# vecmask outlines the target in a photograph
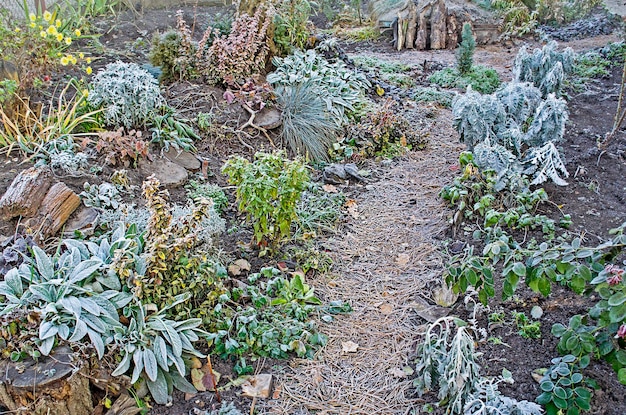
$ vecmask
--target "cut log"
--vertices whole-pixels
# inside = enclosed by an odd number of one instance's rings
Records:
[[[413,49],[414,47],[417,31],[418,18],[417,7],[413,1],[410,1],[407,6],[407,17],[408,25],[405,42],[405,48],[409,49]]]
[[[46,167],[38,168],[32,167],[21,172],[17,175],[5,193],[0,200],[0,215],[4,221],[20,216],[28,217],[32,216],[36,213],[51,185],[52,181],[52,177],[51,170]]]
[[[454,49],[461,40],[460,35],[461,27],[457,18],[454,14],[449,14],[446,24],[447,28],[447,37],[446,44],[448,49]]]
[[[445,49],[446,45],[447,31],[446,27],[447,13],[447,7],[444,0],[439,0],[433,7],[430,21],[431,25],[431,32],[430,45],[431,49]]]
[[[397,44],[396,48],[399,52],[404,46],[404,44],[407,32],[408,27],[408,23],[401,12],[398,15],[398,29]]]
[[[415,42],[415,49],[422,50],[426,50],[429,44],[428,34],[428,24],[430,15],[433,7],[429,4],[425,4],[419,14],[416,37]]]
[[[72,213],[80,206],[81,202],[80,197],[70,189],[63,183],[57,183],[51,187],[46,195],[36,216],[27,221],[27,226],[38,231],[45,238],[55,235],[66,222]]]
[[[59,346],[48,357],[40,358],[38,362],[31,359],[22,362],[0,361],[0,371],[2,375],[0,379],[0,403],[17,415],[82,415],[91,414],[93,409],[88,379],[86,366],[80,367],[79,363],[73,360],[73,352],[68,346]]]

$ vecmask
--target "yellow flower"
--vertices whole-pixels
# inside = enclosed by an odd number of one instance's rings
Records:
[[[68,45],[70,45],[72,41],[72,38],[70,37],[65,37],[65,43]]]
[[[79,57],[80,59],[84,59],[84,54],[83,52],[79,52]]]
[[[47,35],[45,31],[41,31],[40,34],[40,35],[42,38],[46,38]]]
[[[51,25],[51,26],[48,27],[47,32],[49,34],[55,36],[53,35],[57,35],[58,31],[57,33],[56,27],[55,27]]]
[[[77,37],[80,37],[81,35],[81,31],[78,29],[77,28],[74,32]]]
[[[60,60],[61,65],[66,66],[68,65],[69,61],[67,57],[68,56],[63,56]]]
[[[77,58],[72,55],[68,55],[68,58],[70,62],[74,65],[77,63]]]
[[[61,20],[57,19],[55,22],[56,27],[58,28],[60,27],[62,23]]]
[[[21,33],[21,29],[18,27],[16,27],[15,30],[15,32],[19,33],[20,31]]]
[[[83,89],[82,93],[83,97],[88,97],[89,94],[87,89]]]
[[[91,63],[91,58],[89,57],[86,58],[86,63],[89,64]]]
[[[52,15],[49,11],[45,11],[43,15],[44,20],[47,22],[51,20],[52,16]]]
[[[57,41],[60,42],[63,40],[64,36],[60,33],[59,32],[56,36]]]
[[[36,26],[37,25],[33,22],[31,22],[29,26],[32,28],[35,28]]]
[[[33,22],[36,20],[36,15],[34,13],[30,13],[29,16],[30,21]]]
[[[92,68],[89,66],[85,68],[87,69],[85,70],[87,75],[91,75],[92,73]]]
[[[43,30],[43,26],[41,25],[39,25],[38,28],[39,30]]]

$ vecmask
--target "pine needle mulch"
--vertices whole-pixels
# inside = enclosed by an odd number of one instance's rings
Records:
[[[281,397],[263,403],[265,414],[368,414],[408,414],[424,404],[417,396],[410,376],[404,374],[403,368],[412,366],[417,343],[425,322],[417,316],[415,308],[420,299],[428,299],[434,286],[440,285],[443,265],[436,238],[446,229],[448,212],[438,195],[439,190],[452,180],[451,166],[456,165],[460,148],[457,136],[450,126],[450,114],[444,113],[430,127],[430,144],[426,150],[409,154],[393,164],[379,175],[379,180],[368,185],[356,198],[358,212],[342,234],[330,239],[326,245],[332,252],[335,265],[333,276],[311,281],[318,295],[326,301],[341,300],[351,303],[354,312],[337,316],[332,323],[319,322],[320,330],[329,336],[329,342],[313,360],[294,360],[278,378],[276,387]],[[356,351],[345,351],[356,344]]]

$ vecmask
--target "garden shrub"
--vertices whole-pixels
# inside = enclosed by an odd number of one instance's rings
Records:
[[[239,210],[246,213],[248,220],[252,222],[254,230],[254,239],[257,244],[265,243],[270,244],[270,248],[275,247],[282,239],[290,236],[292,222],[297,220],[296,208],[299,200],[309,181],[309,175],[305,165],[298,159],[291,161],[285,158],[284,152],[265,153],[256,152],[253,163],[242,157],[235,157],[228,160],[222,170],[229,178],[229,182],[237,187],[236,193]]]
[[[293,152],[313,161],[324,161],[328,159],[328,152],[332,145],[337,139],[338,129],[335,123],[330,119],[326,105],[322,98],[317,85],[313,82],[308,81],[291,86],[281,86],[276,88],[277,105],[282,109],[282,127],[281,136],[284,142]]]
[[[350,113],[355,111],[365,100],[364,93],[371,85],[364,75],[355,70],[351,70],[342,62],[330,62],[313,50],[308,50],[304,52],[296,50],[293,55],[284,58],[276,57],[272,60],[277,70],[267,75],[267,80],[276,88],[283,86],[293,86],[304,83],[315,85],[317,93],[325,103],[332,119],[339,127],[348,121]]]
[[[88,99],[89,104],[96,108],[102,108],[105,125],[116,127],[122,126],[128,129],[146,127],[154,117],[157,112],[165,106],[165,100],[161,94],[157,80],[151,74],[134,63],[125,63],[118,61],[107,65],[94,76],[91,84]]]
[[[463,26],[462,31],[462,40],[456,52],[457,68],[459,74],[464,75],[469,73],[473,66],[473,56],[476,44],[472,31],[472,27],[470,23],[466,22]]]
[[[210,82],[221,83],[232,86],[241,84],[253,76],[262,73],[269,57],[268,30],[274,15],[274,8],[270,5],[258,8],[253,17],[243,13],[233,22],[231,32],[226,36],[215,37],[211,45],[207,48],[206,44],[210,41],[211,33],[207,30],[198,45],[196,56],[200,73],[206,76]]]

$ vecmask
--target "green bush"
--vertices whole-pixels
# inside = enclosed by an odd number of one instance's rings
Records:
[[[473,66],[473,56],[476,44],[475,40],[472,33],[472,28],[471,24],[466,22],[463,26],[462,31],[462,41],[459,45],[456,55],[458,73],[462,75],[467,75],[471,70]]]
[[[302,193],[306,188],[309,182],[309,175],[305,165],[298,159],[291,161],[285,158],[284,152],[265,153],[259,152],[255,154],[253,163],[242,157],[235,157],[228,160],[222,170],[229,178],[229,182],[237,186],[236,194],[239,205],[239,210],[246,213],[254,228],[254,238],[258,244],[265,242],[274,247],[284,238],[289,237],[292,221],[297,220],[296,207]]]
[[[276,13],[274,17],[274,41],[277,47],[279,55],[284,56],[292,53],[294,49],[305,49],[311,35],[309,29],[309,20],[312,10],[312,4],[307,0],[288,0],[276,2]]]

